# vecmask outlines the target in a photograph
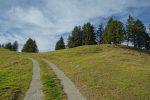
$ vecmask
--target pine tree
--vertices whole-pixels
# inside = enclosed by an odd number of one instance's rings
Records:
[[[135,22],[133,17],[131,16],[129,16],[128,21],[126,27],[126,34],[127,46],[129,45],[130,40],[135,41],[133,40],[134,36],[134,24]]]
[[[68,44],[67,44],[69,48],[72,48],[76,46],[75,44],[75,40],[73,36],[69,36],[68,39]]]
[[[83,45],[91,45],[96,44],[96,38],[94,30],[94,26],[92,25],[90,25],[92,24],[88,22],[87,24],[84,24],[83,29]]]
[[[123,23],[119,21],[115,20],[113,20],[111,19],[108,24],[106,30],[104,37],[105,41],[104,39],[104,43],[108,43],[111,44],[109,43],[119,44],[123,41],[124,33],[125,33]]]
[[[74,37],[75,42],[75,46],[81,46],[82,44],[82,31],[80,26],[78,27],[76,26],[72,32],[72,37]]]
[[[114,20],[111,16],[109,20],[107,23],[105,30],[103,39],[103,43],[110,44],[111,43],[108,39],[108,31],[110,27],[111,22]]]
[[[117,21],[117,26],[118,24],[117,29],[117,41],[120,45],[122,41],[124,41],[125,34],[125,30],[124,25],[121,21]]]
[[[35,40],[34,39],[32,44],[33,46],[33,52],[38,52],[38,48]]]
[[[133,33],[134,37],[133,35],[134,42],[133,40],[134,46],[136,48],[141,48],[145,46],[146,38],[146,36],[147,32],[146,34],[146,29],[143,23],[141,22],[143,21],[137,20],[136,19],[134,26],[134,35]]]
[[[12,51],[17,51],[18,49],[18,43],[19,42],[15,41],[12,46]]]
[[[146,50],[150,50],[150,37],[147,32],[146,37],[145,44],[145,48]]]
[[[22,50],[22,52],[38,52],[38,48],[36,44],[36,41],[31,39],[30,37],[25,44]]]
[[[79,46],[81,46],[83,41],[82,40],[83,36],[82,33],[81,26],[75,26],[72,32],[71,36],[68,37],[68,47],[71,48]]]
[[[61,36],[60,40],[58,41],[57,42],[55,48],[55,50],[65,49],[65,46],[63,37]]]
[[[98,29],[96,33],[96,40],[97,44],[98,44],[102,43],[104,35],[104,29],[102,24],[101,24]]]
[[[148,26],[148,34],[150,37],[150,23]]]
[[[115,44],[120,44],[122,40],[123,36],[123,27],[122,23],[116,20],[115,20],[111,22],[110,27],[108,30],[108,40],[111,42]]]
[[[5,48],[5,45],[3,44],[0,46],[3,48]]]
[[[10,41],[9,44],[8,42],[5,46],[5,49],[12,50],[12,45]]]

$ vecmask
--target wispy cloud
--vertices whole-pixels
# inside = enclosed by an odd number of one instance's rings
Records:
[[[87,21],[91,21],[92,23],[97,25],[98,23],[102,22],[102,19],[107,19],[108,17],[116,15],[119,16],[118,18],[124,21],[126,17],[130,14],[135,16],[136,17],[149,19],[145,16],[150,16],[150,14],[146,13],[149,10],[146,8],[150,8],[150,4],[149,0],[58,0],[60,1],[52,0],[6,0],[4,1],[0,1],[0,42],[4,43],[5,42],[17,40],[20,44],[22,46],[29,37],[36,39],[38,45],[41,52],[42,51],[53,50],[56,42],[59,39],[60,35],[71,32],[72,28],[76,25],[81,25]],[[150,21],[150,20],[145,20],[144,19],[145,23],[149,23]]]

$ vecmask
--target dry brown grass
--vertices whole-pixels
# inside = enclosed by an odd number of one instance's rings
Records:
[[[117,46],[114,47],[110,45],[102,45],[98,46],[85,46],[76,48],[57,51],[48,53],[43,53],[39,56],[44,57],[53,62],[62,70],[63,70],[66,75],[71,78],[74,83],[80,88],[82,93],[88,97],[88,100],[146,100],[150,99],[150,55],[145,53],[134,50],[122,48]]]

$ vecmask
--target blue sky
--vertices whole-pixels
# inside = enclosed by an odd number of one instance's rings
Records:
[[[64,36],[66,42],[67,41],[67,37],[71,32],[74,26],[77,25],[82,25],[88,21],[97,26],[101,23],[105,24],[110,16],[111,16],[124,22],[126,22],[128,15],[131,15],[142,20],[146,26],[147,25],[150,24],[150,1],[148,0],[0,0],[0,43],[12,42],[16,40],[19,42],[19,49],[21,49],[26,40],[30,37],[36,40],[40,51],[50,51],[54,50],[55,45],[56,41],[60,38],[61,35]]]

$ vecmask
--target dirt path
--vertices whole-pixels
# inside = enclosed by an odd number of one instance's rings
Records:
[[[63,84],[64,92],[66,93],[68,100],[86,100],[86,99],[79,91],[75,86],[71,80],[59,69],[58,69],[56,65],[44,59],[44,60],[52,69],[55,73],[57,75],[58,79],[60,79],[62,86]]]
[[[27,92],[26,93],[26,94],[23,100],[43,100],[43,98],[42,85],[40,79],[40,68],[38,62],[32,59],[31,59],[33,63],[33,74],[31,83],[29,88]]]

